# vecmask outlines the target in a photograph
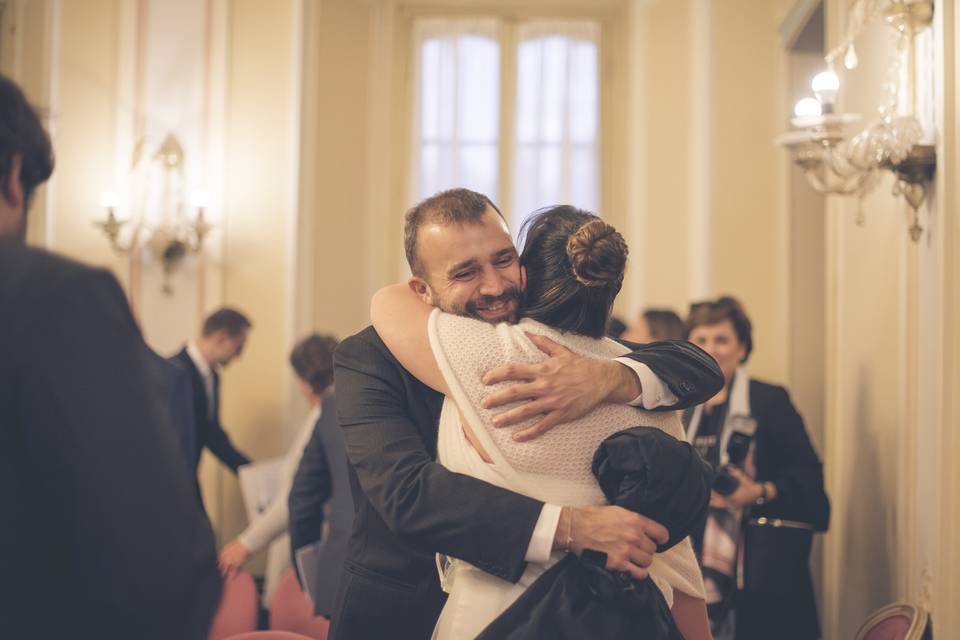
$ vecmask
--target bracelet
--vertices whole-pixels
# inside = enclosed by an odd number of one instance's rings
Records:
[[[569,514],[566,538],[565,540],[564,549],[565,552],[570,552],[573,543],[572,528],[574,513],[574,509],[570,508],[568,512]]]

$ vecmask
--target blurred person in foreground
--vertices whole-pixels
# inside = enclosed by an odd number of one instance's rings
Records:
[[[752,379],[744,366],[752,351],[752,325],[741,304],[732,297],[692,305],[688,319],[689,340],[715,358],[724,374],[724,388],[707,402],[685,412],[684,423],[689,441],[720,472],[715,480],[705,530],[693,537],[703,571],[714,639],[758,640],[773,637],[789,640],[812,640],[821,637],[809,564],[813,533],[827,530],[830,512],[821,463],[801,419],[785,388]]]
[[[0,497],[5,509],[0,525],[0,638],[98,637],[151,639],[204,638],[219,598],[221,586],[212,531],[195,498],[148,351],[121,290],[113,275],[25,245],[26,216],[34,189],[48,179],[53,169],[53,150],[38,117],[14,82],[0,75],[0,355]]]
[[[680,317],[673,311],[669,309],[648,308],[641,313],[630,326],[619,335],[621,339],[632,343],[643,344],[659,341],[672,340],[681,340],[685,339],[686,332],[684,324]]]

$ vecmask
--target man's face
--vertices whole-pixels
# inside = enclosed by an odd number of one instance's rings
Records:
[[[746,347],[738,338],[732,323],[728,318],[721,322],[714,324],[696,326],[690,333],[689,341],[701,348],[714,358],[720,367],[728,384],[731,380],[736,369],[746,354]]]
[[[214,359],[214,363],[221,366],[226,366],[235,358],[241,355],[247,339],[248,331],[245,329],[235,336],[231,336],[226,330],[220,330],[214,333],[212,342]]]
[[[450,313],[472,317],[492,323],[515,322],[519,315],[520,296],[523,288],[523,278],[516,249],[501,217],[489,205],[484,215],[478,223],[456,224],[428,224],[420,228],[417,245],[418,255],[426,275],[422,279],[415,276],[410,279],[410,287],[428,303]]]

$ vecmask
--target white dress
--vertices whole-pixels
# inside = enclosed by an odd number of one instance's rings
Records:
[[[586,357],[614,359],[630,351],[614,341],[562,333],[528,318],[515,325],[493,325],[434,310],[429,321],[430,345],[452,395],[444,401],[438,433],[438,461],[452,471],[463,473],[550,504],[578,507],[607,503],[590,469],[592,458],[603,439],[617,432],[638,425],[657,427],[679,439],[685,439],[677,412],[649,412],[622,405],[605,404],[578,420],[557,427],[534,441],[516,444],[511,437],[513,432],[531,425],[532,421],[504,429],[492,428],[491,418],[496,413],[480,407],[480,400],[499,387],[487,387],[480,381],[485,372],[506,362],[535,363],[548,358],[526,337],[525,332],[543,335]],[[516,585],[487,573],[461,560],[451,560],[442,573],[443,588],[449,595],[433,635],[440,640],[474,639],[489,623],[503,612],[533,581],[564,555],[556,551],[547,564],[530,563]],[[655,556],[649,573],[671,607],[675,588],[696,598],[704,598],[702,577],[689,538],[664,553]],[[466,438],[459,422],[461,414],[492,461],[485,463]]]

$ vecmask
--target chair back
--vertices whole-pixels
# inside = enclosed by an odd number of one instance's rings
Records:
[[[921,607],[906,603],[895,603],[880,609],[869,616],[857,633],[855,640],[932,640],[932,633],[928,613]]]
[[[208,636],[209,640],[225,640],[230,637],[243,633],[258,630],[258,598],[255,584],[251,575],[241,569],[230,572],[224,582],[220,604],[214,617]]]
[[[310,638],[293,632],[274,630],[265,630],[263,631],[256,631],[248,632],[229,637],[225,640],[310,640]]]
[[[314,614],[314,604],[302,591],[292,568],[286,571],[281,578],[274,592],[270,606],[270,629],[294,632],[315,640],[326,640],[329,628],[329,623],[327,619]]]

